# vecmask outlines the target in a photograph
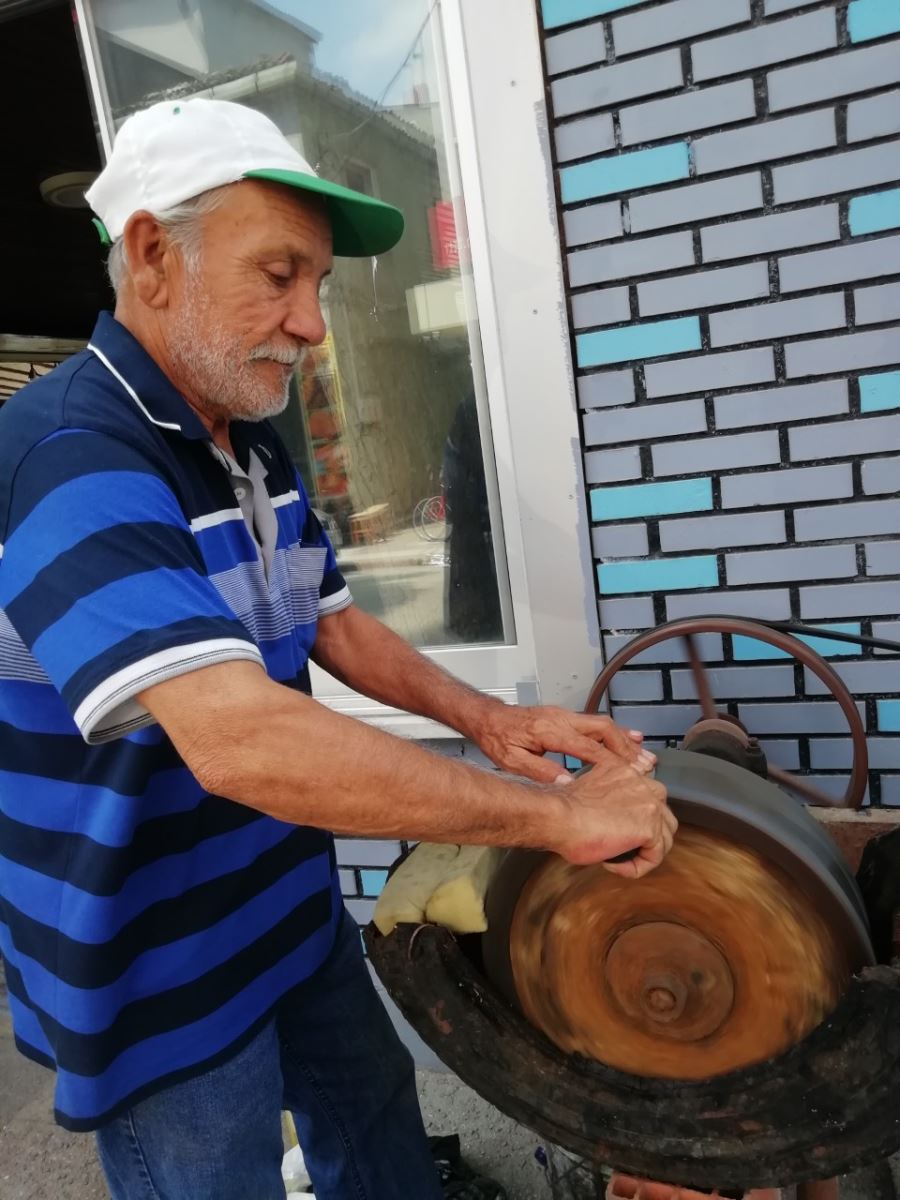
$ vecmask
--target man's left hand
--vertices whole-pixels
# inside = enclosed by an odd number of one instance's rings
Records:
[[[530,707],[493,705],[489,714],[473,738],[486,755],[502,769],[544,783],[559,783],[570,778],[559,765],[542,757],[547,752],[565,754],[594,765],[601,757],[603,748],[616,754],[642,773],[649,773],[657,763],[655,756],[641,747],[643,736],[639,731],[623,729],[606,716],[578,713],[551,706]]]

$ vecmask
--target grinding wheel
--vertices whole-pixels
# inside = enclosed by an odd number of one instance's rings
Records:
[[[834,1009],[853,974],[874,960],[857,885],[836,847],[809,814],[772,784],[730,763],[682,750],[662,752],[656,776],[665,784],[680,827],[672,852],[658,869],[639,880],[625,879],[597,866],[574,866],[552,854],[511,851],[492,882],[487,898],[488,931],[482,938],[485,969],[507,998],[561,1050],[586,1056],[635,1075],[688,1079],[708,1078],[773,1057],[805,1037]]]

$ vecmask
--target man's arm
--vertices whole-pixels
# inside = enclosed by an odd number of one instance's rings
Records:
[[[529,708],[510,706],[484,695],[451,676],[377,620],[354,605],[321,620],[313,652],[314,661],[348,686],[381,702],[435,720],[454,729],[476,743],[499,767],[546,784],[561,780],[559,766],[541,757],[548,751],[569,754],[588,763],[597,763],[605,747],[642,771],[651,768],[654,758],[640,750],[641,734],[620,729],[608,717],[578,714],[547,706]]]
[[[516,782],[441,756],[334,712],[305,695],[275,683],[254,663],[234,662],[197,670],[147,688],[138,698],[166,730],[190,770],[205,789],[287,821],[354,835],[505,846],[530,846],[554,850],[575,862],[597,862],[638,847],[639,860],[609,868],[624,874],[642,874],[661,861],[671,844],[676,822],[665,803],[665,789],[607,752],[598,768],[565,787]]]

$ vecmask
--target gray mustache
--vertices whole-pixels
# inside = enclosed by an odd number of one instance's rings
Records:
[[[287,366],[295,366],[300,360],[302,352],[288,348],[262,344],[252,349],[248,356],[250,361],[265,359],[271,360]]]

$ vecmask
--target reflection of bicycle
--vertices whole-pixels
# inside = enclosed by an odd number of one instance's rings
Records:
[[[448,538],[450,531],[449,510],[443,495],[437,495],[421,499],[415,507],[413,514],[413,527],[418,536],[427,541],[443,541]]]

